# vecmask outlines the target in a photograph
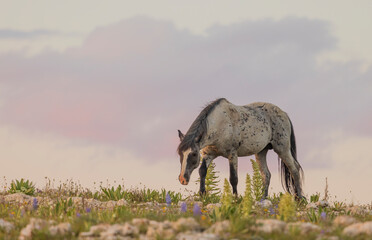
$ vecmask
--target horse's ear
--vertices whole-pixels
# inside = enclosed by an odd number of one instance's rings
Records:
[[[182,141],[184,137],[184,134],[179,130],[178,129],[178,133],[180,140],[181,141]]]

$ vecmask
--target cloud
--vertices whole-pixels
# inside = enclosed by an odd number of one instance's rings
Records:
[[[0,39],[26,39],[38,37],[43,36],[54,35],[57,33],[54,31],[40,29],[31,31],[23,31],[8,29],[0,29]]]
[[[2,90],[1,123],[35,131],[52,133],[60,136],[123,147],[148,162],[177,157],[175,153],[178,142],[177,129],[186,131],[205,103],[219,97],[225,97],[235,104],[245,104],[255,101],[267,101],[275,103],[289,113],[295,126],[300,156],[307,160],[303,164],[308,168],[331,167],[332,163],[324,165],[327,154],[314,155],[314,151],[329,145],[327,134],[341,128],[354,134],[371,128],[367,121],[363,127],[359,123],[369,117],[367,109],[371,109],[371,69],[361,74],[358,63],[338,63],[332,62],[319,66],[316,58],[323,52],[337,47],[337,41],[331,36],[329,24],[323,21],[300,18],[288,18],[278,21],[271,20],[249,21],[223,26],[216,25],[208,30],[206,36],[200,36],[175,28],[170,22],[138,17],[98,28],[90,34],[82,45],[62,53],[45,52],[28,59],[16,54],[0,56],[0,86]],[[311,154],[320,159],[313,159]]]

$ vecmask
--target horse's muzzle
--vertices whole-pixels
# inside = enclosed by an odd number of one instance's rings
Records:
[[[182,185],[188,185],[188,181],[185,177],[184,179],[184,176],[179,175],[179,180]]]

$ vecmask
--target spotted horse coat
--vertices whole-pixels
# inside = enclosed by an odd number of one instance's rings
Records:
[[[206,106],[195,120],[185,135],[178,130],[179,136],[181,141],[178,147],[178,152],[180,156],[181,170],[179,177],[179,181],[184,185],[188,184],[191,174],[200,164],[200,159],[202,159],[202,163],[199,170],[200,178],[200,193],[205,193],[205,180],[207,169],[213,159],[219,156],[223,156],[229,160],[230,174],[230,181],[234,193],[237,194],[237,189],[238,177],[237,173],[238,163],[238,157],[245,156],[249,156],[255,154],[264,183],[264,188],[263,197],[267,198],[271,175],[267,165],[266,158],[267,152],[272,149],[277,153],[280,160],[281,168],[282,184],[285,190],[293,194],[299,198],[303,197],[302,188],[303,171],[297,160],[296,151],[296,142],[292,124],[287,114],[278,107],[270,103],[258,102],[242,106],[237,106],[224,99],[223,97],[212,102]]]

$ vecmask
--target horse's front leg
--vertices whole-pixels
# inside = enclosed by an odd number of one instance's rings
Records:
[[[199,193],[202,195],[203,194],[205,194],[205,179],[207,174],[207,170],[211,162],[215,157],[207,155],[208,156],[203,156],[201,167],[199,168],[200,182],[200,189]]]
[[[203,160],[200,169],[199,167],[200,183],[200,192],[199,190],[200,195],[206,194],[205,193],[205,180],[207,172],[207,168],[206,161]]]
[[[232,187],[233,191],[234,194],[237,195],[237,192],[238,176],[237,172],[238,168],[238,157],[236,153],[234,153],[229,156],[230,178],[230,183]]]

